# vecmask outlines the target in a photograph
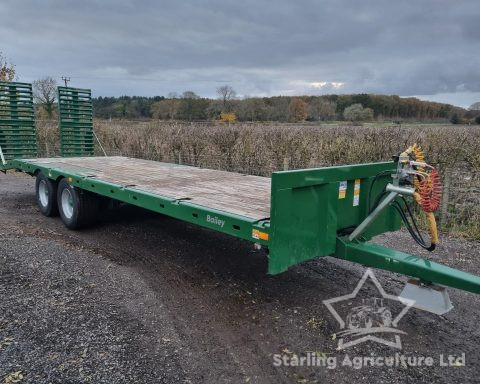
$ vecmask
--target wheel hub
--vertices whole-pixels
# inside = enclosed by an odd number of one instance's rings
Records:
[[[62,210],[66,218],[70,219],[73,215],[73,197],[71,192],[69,189],[65,189],[62,191],[61,198],[61,204]]]
[[[47,184],[45,180],[41,180],[39,184],[39,198],[40,202],[43,207],[47,207],[49,198],[49,194]]]

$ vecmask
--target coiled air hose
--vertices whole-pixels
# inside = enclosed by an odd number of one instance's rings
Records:
[[[425,214],[427,219],[430,237],[430,245],[425,242],[419,230],[414,216],[405,198],[401,196],[404,206],[398,201],[393,201],[392,205],[398,212],[411,236],[422,248],[433,251],[438,243],[438,234],[436,221],[434,213],[440,206],[442,193],[442,187],[438,171],[426,163],[424,154],[422,148],[415,143],[399,156],[400,164],[403,164],[403,170],[406,171],[406,177],[403,171],[401,173],[401,177],[407,180],[415,189],[413,196],[414,200]],[[372,207],[370,207],[370,198],[373,186],[379,177],[390,171],[383,171],[376,175],[370,186],[367,201],[367,210],[369,214],[378,206],[387,193],[385,189],[378,195]]]
[[[414,240],[429,251],[433,251],[438,243],[438,233],[436,221],[434,213],[439,207],[441,202],[442,188],[438,171],[432,167],[427,165],[425,161],[425,156],[421,147],[416,144],[408,148],[404,153],[417,163],[425,164],[425,166],[421,165],[414,166],[416,172],[413,176],[413,184],[415,188],[415,192],[413,196],[415,201],[425,213],[428,222],[431,244],[426,248],[423,241],[417,240],[423,240],[421,236],[415,236]],[[409,212],[415,228],[417,228],[413,215]],[[418,229],[416,234],[420,235]]]

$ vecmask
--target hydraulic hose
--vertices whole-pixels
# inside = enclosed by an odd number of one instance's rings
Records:
[[[426,216],[429,228],[430,244],[426,244],[419,231],[413,214],[410,209],[408,204],[403,197],[406,213],[398,201],[394,201],[392,205],[399,213],[413,239],[422,247],[430,251],[434,250],[439,241],[438,234],[437,225],[434,213],[439,207],[441,202],[442,187],[440,181],[440,177],[437,170],[426,164],[424,152],[419,145],[413,144],[398,156],[401,175],[410,175],[410,182],[415,189],[413,196],[414,200],[420,207]],[[383,199],[386,193],[385,189],[381,191],[375,200],[373,207],[370,208],[371,193],[374,184],[383,173],[379,173],[375,177],[371,184],[367,199],[367,210],[370,214],[379,204]],[[407,212],[410,218],[410,220],[407,216]]]

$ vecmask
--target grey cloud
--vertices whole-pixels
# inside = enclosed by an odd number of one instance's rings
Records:
[[[64,74],[73,76],[78,85],[92,87],[96,94],[164,94],[189,88],[205,96],[212,96],[218,82],[230,82],[240,94],[265,95],[278,93],[371,92],[406,95],[466,92],[480,92],[479,57],[480,39],[480,8],[477,1],[426,0],[421,2],[352,1],[252,1],[201,0],[167,1],[59,1],[3,0],[0,6],[0,48],[16,63],[20,78],[28,81],[47,74],[58,78]],[[341,89],[310,87],[308,83],[340,82],[345,84]]]

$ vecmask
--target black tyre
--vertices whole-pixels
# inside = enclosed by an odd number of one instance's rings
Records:
[[[37,203],[41,212],[45,216],[50,217],[58,215],[57,194],[57,183],[47,177],[41,172],[36,175],[36,184],[35,186]]]
[[[66,179],[62,179],[59,183],[57,193],[58,209],[62,220],[66,227],[70,229],[78,229],[86,226],[92,223],[96,219],[100,206],[100,199],[98,195],[89,192],[69,185]]]
[[[107,197],[102,196],[98,196],[100,200],[100,207],[99,209],[100,213],[106,212],[111,210],[115,210],[119,208],[121,206],[121,202]]]

